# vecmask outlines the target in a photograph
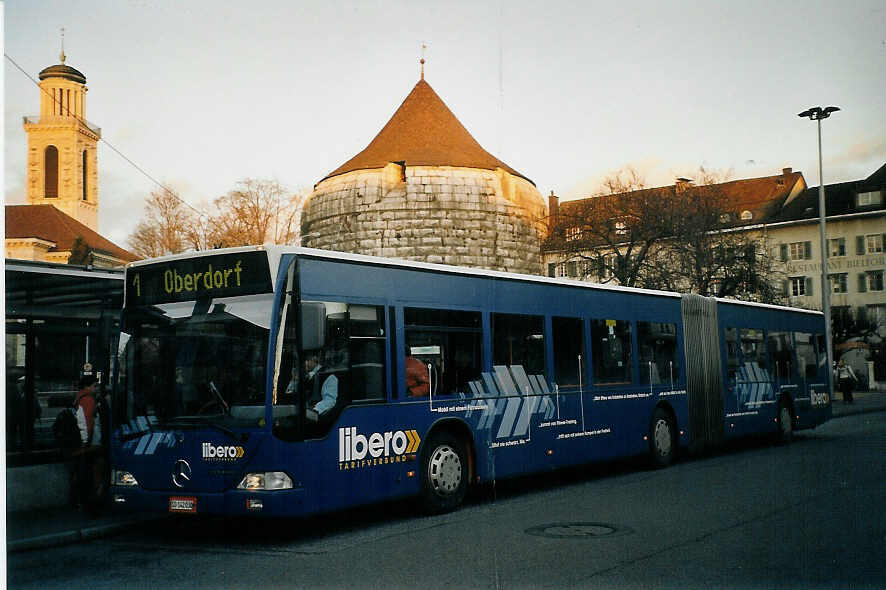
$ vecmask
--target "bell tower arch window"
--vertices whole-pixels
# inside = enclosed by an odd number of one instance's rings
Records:
[[[44,157],[44,198],[58,198],[58,150],[54,145],[46,146]]]
[[[88,201],[88,165],[87,150],[83,150],[82,155],[82,201]]]

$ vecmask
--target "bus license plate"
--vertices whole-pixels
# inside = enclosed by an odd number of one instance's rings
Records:
[[[176,512],[197,513],[197,499],[194,497],[169,497],[169,512]]]

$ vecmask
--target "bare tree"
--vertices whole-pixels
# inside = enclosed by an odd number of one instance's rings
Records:
[[[545,245],[546,250],[559,251],[572,276],[607,282],[612,281],[622,285],[674,291],[689,291],[709,296],[734,297],[765,302],[779,302],[782,298],[772,260],[761,236],[743,228],[722,185],[730,174],[698,168],[699,185],[688,179],[681,179],[673,186],[647,189],[643,180],[633,169],[627,168],[609,176],[604,182],[603,189],[595,197],[561,204],[557,223]]]
[[[131,251],[143,257],[153,257],[178,253],[194,248],[193,240],[189,238],[199,222],[197,214],[172,192],[165,190],[158,190],[151,193],[146,199],[145,216],[138,224],[128,240]]]
[[[644,179],[632,168],[628,167],[612,174],[604,180],[602,190],[591,198],[561,204],[556,226],[545,244],[546,249],[559,250],[567,264],[575,263],[578,276],[606,282],[614,281],[627,286],[639,286],[645,283],[645,274],[659,243],[673,235],[673,191],[667,189],[646,189]]]
[[[213,201],[214,214],[203,216],[169,191],[154,191],[146,200],[145,216],[138,224],[129,238],[130,249],[142,257],[153,257],[187,251],[233,246],[273,243],[278,244],[296,244],[300,231],[298,218],[308,193],[303,190],[291,193],[275,180],[246,179],[237,183],[235,189]]]
[[[304,190],[290,193],[276,180],[246,179],[237,183],[236,188],[214,202],[217,212],[211,219],[211,242],[216,246],[233,246],[269,243],[282,244],[294,244],[298,242],[300,229],[298,219],[307,194]]]
[[[730,297],[769,303],[779,303],[783,297],[773,259],[763,237],[758,232],[746,229],[747,221],[743,221],[734,209],[722,184],[727,175],[713,172],[700,168],[698,172],[703,183],[699,187],[688,183],[681,189],[679,183],[675,190],[677,198],[673,201],[672,238],[663,242],[658,255],[663,263],[652,266],[647,280],[661,288],[686,290],[707,296]]]

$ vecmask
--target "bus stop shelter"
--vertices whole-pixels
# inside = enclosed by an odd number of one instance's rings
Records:
[[[59,410],[73,403],[79,378],[86,366],[98,375],[103,386],[108,384],[119,333],[119,318],[123,297],[123,270],[6,259],[5,264],[6,359],[6,423],[7,465],[11,467],[56,462],[62,459],[52,436],[52,425]]]

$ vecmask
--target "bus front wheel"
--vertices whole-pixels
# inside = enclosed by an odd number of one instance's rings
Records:
[[[468,469],[467,452],[462,441],[450,433],[444,431],[436,433],[430,437],[422,453],[421,484],[424,509],[432,513],[440,513],[454,509],[462,502],[466,494],[469,477]]]
[[[662,468],[671,464],[675,457],[677,441],[674,422],[670,414],[661,408],[655,408],[651,422],[649,436],[649,451],[652,468]]]

